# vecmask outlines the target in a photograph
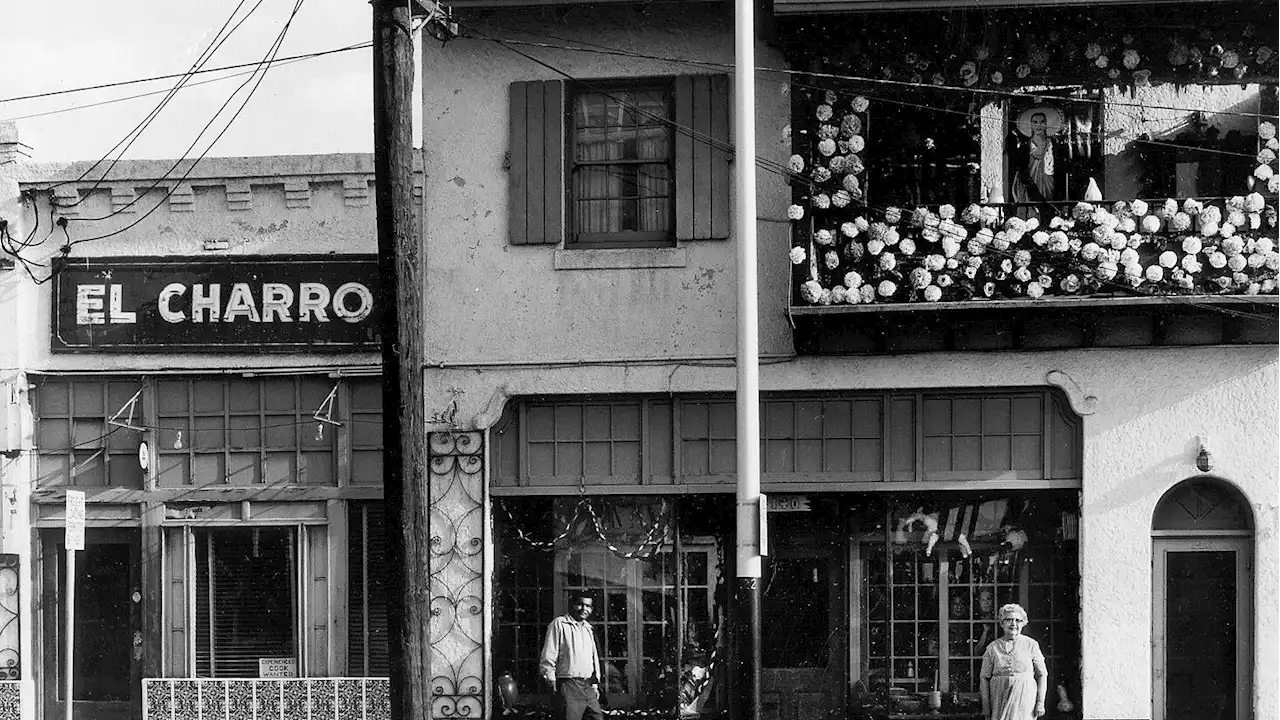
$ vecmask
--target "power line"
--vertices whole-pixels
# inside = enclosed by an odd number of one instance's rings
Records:
[[[98,236],[69,240],[61,249],[62,256],[67,256],[75,245],[108,238],[126,231],[140,223],[161,206],[183,180],[188,177],[221,137],[226,133],[245,108],[265,77],[304,1],[297,0],[288,19],[251,76],[237,87],[201,130],[186,151],[164,174],[132,201],[130,205],[168,179],[170,174],[186,159],[186,154],[190,152],[240,92],[251,83],[253,84],[235,112],[199,156],[193,159],[186,170],[151,208],[131,223],[115,230]],[[55,275],[53,269],[42,279],[37,279],[28,267],[28,273],[36,284],[48,283]],[[84,219],[91,221],[105,220],[121,212],[122,207],[103,217]],[[29,261],[5,248],[25,264]]]
[[[168,74],[69,89],[8,98],[0,98],[0,104],[61,95],[144,83],[193,75],[211,73],[259,66],[259,61],[196,70],[180,73]],[[371,47],[373,42],[363,42],[337,48],[310,53],[276,58],[273,63],[280,64],[319,57]],[[24,119],[20,117],[7,119]]]
[[[1097,278],[1101,286],[1108,286],[1141,296],[1156,296],[1232,316],[1261,317],[1256,314],[1241,312],[1198,301],[1191,297],[1159,294],[1138,289],[1122,283]],[[736,152],[732,146],[703,135],[688,127],[654,114],[633,104],[615,97],[608,96],[615,102],[649,118],[669,125],[678,131],[694,138],[730,152]],[[549,63],[509,46],[506,41],[481,36],[481,39],[490,40],[527,59],[595,92],[602,92],[588,81],[580,80],[570,73]],[[1048,265],[1056,270],[1087,272],[1097,277],[1088,264],[1079,258],[1064,258],[1052,257],[1041,259],[1042,264]],[[815,184],[806,177],[758,155],[754,161],[767,171],[774,172],[790,179],[799,179],[801,183],[812,188]],[[988,246],[993,253],[1003,255],[1011,259],[1016,256],[1016,251],[998,251]],[[883,214],[888,208],[881,208],[862,203],[862,208]]]
[[[1036,91],[997,90],[988,88],[972,88],[851,75],[847,75],[762,66],[755,66],[757,76],[770,73],[792,76],[803,76],[919,89],[933,91],[944,91],[983,94],[1015,98],[1038,98],[1055,89],[1088,89],[1093,86],[1081,84],[1052,86]],[[500,40],[485,36],[462,36],[467,38],[517,45],[580,52],[586,52],[688,65],[708,69],[733,70],[735,65],[727,63],[669,56],[662,56],[626,50],[575,40],[565,39],[542,33],[535,34],[576,44],[566,45],[509,39]],[[1264,119],[1271,119],[1280,117],[1275,114],[1194,108],[1117,101],[1107,101],[1110,106],[1188,112],[1207,112],[1224,115]],[[1112,82],[1098,87],[1111,87]]]

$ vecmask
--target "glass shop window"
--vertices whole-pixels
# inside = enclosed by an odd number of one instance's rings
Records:
[[[138,379],[105,380],[44,378],[33,389],[37,431],[38,459],[38,484],[42,486],[64,485],[81,486],[142,487],[145,474],[138,461],[138,448],[143,439],[141,403],[138,398],[143,386]],[[108,421],[117,416],[121,426]]]
[[[336,383],[326,377],[288,377],[280,378],[230,378],[157,380],[156,399],[158,410],[158,485],[165,486],[220,484],[241,485],[264,484],[336,484],[335,453],[337,427],[317,421],[313,415],[324,407]]]
[[[298,577],[294,531],[290,528],[263,527],[195,531],[196,589],[196,676],[201,677],[259,677],[260,659],[298,663]]]
[[[1010,602],[1022,605],[1030,617],[1024,633],[1038,641],[1046,659],[1049,687],[1078,688],[1080,661],[1078,543],[1078,500],[1075,492],[1042,491],[1016,495],[893,496],[861,509],[857,570],[861,583],[859,604],[863,631],[858,639],[856,679],[863,694],[855,700],[865,707],[894,710],[896,699],[934,690],[942,691],[956,710],[977,709],[980,671],[984,649],[1001,634],[995,618],[999,607]]]
[[[720,556],[732,530],[731,504],[718,499],[694,498],[668,499],[613,497],[587,499],[503,498],[495,510],[498,545],[496,582],[494,668],[498,676],[509,674],[517,689],[517,705],[546,706],[551,701],[539,679],[538,662],[548,623],[566,611],[569,592],[584,590],[595,600],[591,621],[606,675],[601,684],[612,707],[662,710],[697,715],[715,708],[722,670],[711,665],[724,615],[725,590]]]

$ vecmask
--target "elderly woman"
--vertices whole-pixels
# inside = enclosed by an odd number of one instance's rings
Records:
[[[1030,720],[1044,715],[1047,685],[1045,660],[1038,643],[1033,639],[1022,634],[1022,629],[1027,622],[1027,614],[1019,604],[1008,604],[1001,607],[997,616],[1004,635],[986,647],[983,658],[980,679],[980,693],[984,718],[991,720]]]

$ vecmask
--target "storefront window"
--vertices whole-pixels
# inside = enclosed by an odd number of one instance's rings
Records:
[[[262,527],[195,531],[196,589],[196,674],[200,677],[259,677],[262,660],[277,668],[293,665],[296,671],[298,654],[296,641],[297,581],[293,532],[290,528]]]
[[[1079,617],[1076,527],[1078,515],[1075,493],[1039,492],[1020,495],[964,495],[894,496],[862,511],[857,568],[862,578],[861,625],[867,629],[858,654],[864,706],[894,708],[895,698],[936,690],[948,694],[948,702],[960,709],[976,704],[982,656],[987,646],[1001,634],[995,622],[998,609],[1006,603],[1019,603],[1030,616],[1025,633],[1039,642],[1046,659],[1050,686],[1078,687]]]
[[[566,610],[569,591],[586,590],[596,602],[592,622],[606,675],[601,686],[613,707],[674,710],[678,703],[686,715],[708,710],[713,697],[712,658],[722,622],[724,591],[720,554],[731,525],[730,504],[716,500],[614,497],[585,499],[501,499],[495,512],[498,543],[494,667],[498,674],[510,674],[519,690],[519,704],[544,705],[550,702],[538,677],[539,653],[548,622]]]

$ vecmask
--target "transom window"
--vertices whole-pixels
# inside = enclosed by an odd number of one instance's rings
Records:
[[[572,95],[570,107],[570,158],[571,244],[599,246],[664,245],[674,240],[673,148],[671,122],[672,95],[670,82],[657,81],[640,85],[616,87],[605,90],[581,88]]]

